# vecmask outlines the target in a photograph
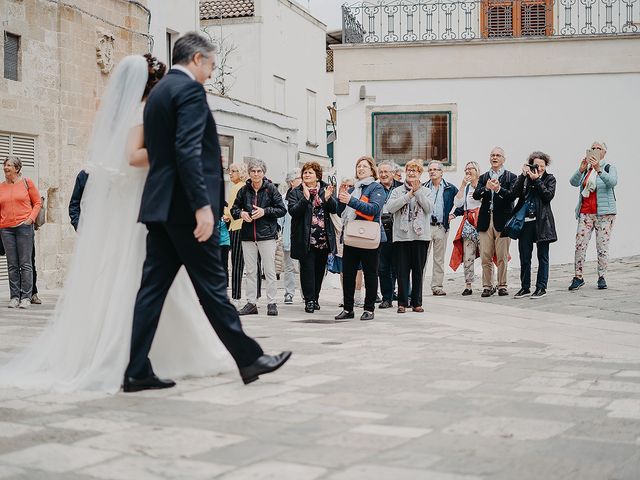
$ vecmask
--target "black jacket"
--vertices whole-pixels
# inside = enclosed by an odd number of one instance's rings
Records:
[[[295,259],[301,259],[310,251],[310,238],[313,196],[308,200],[304,196],[303,186],[301,185],[293,189],[291,189],[287,195],[288,210],[291,217],[291,257]],[[329,214],[337,212],[337,200],[333,195],[326,201],[324,201],[324,195],[327,184],[321,181],[318,193],[324,204],[324,214],[325,226],[330,252],[336,252],[336,244],[335,231]]]
[[[384,211],[384,207],[383,212],[381,216],[381,223],[384,229],[387,238],[386,242],[390,244],[392,243],[393,237],[392,233],[393,231],[393,214]],[[385,205],[388,200],[392,191],[399,186],[404,184],[394,179],[391,186],[387,189],[381,182],[379,182],[383,187],[385,191],[386,196]]]
[[[511,191],[516,180],[516,175],[508,170],[505,170],[499,178],[499,182],[501,187],[500,191],[494,195],[493,206],[493,217],[494,227],[497,231],[501,231],[506,223],[512,215],[513,199]],[[477,230],[481,232],[487,231],[489,227],[490,222],[491,190],[486,189],[486,184],[490,177],[488,172],[486,172],[479,177],[477,186],[473,194],[473,198],[482,202],[479,212]]]
[[[517,179],[511,193],[513,199],[518,198],[518,202],[512,212],[518,211],[523,205],[528,194],[530,193],[535,204],[536,218],[536,242],[555,242],[557,239],[554,217],[551,207],[551,202],[555,195],[556,181],[555,177],[545,171],[541,177],[533,181],[521,174]]]
[[[77,230],[81,212],[81,201],[88,178],[88,174],[85,170],[81,170],[78,174],[76,178],[73,192],[70,199],[68,211],[69,211],[70,222],[76,231]]]
[[[265,211],[264,216],[251,222],[243,222],[241,230],[241,240],[246,241],[256,241],[276,239],[278,231],[277,219],[286,215],[286,209],[282,197],[276,186],[269,180],[264,177],[262,185],[256,194],[251,184],[251,180],[249,178],[245,185],[239,190],[230,213],[235,220],[241,218],[241,211],[251,214],[254,206],[262,207]]]
[[[160,222],[195,226],[195,210],[210,204],[216,220],[222,217],[225,193],[220,149],[215,121],[209,108],[203,86],[181,71],[171,69],[168,74],[155,86],[147,100],[144,112],[144,142],[148,152],[150,165],[143,193],[138,221],[145,223]],[[217,228],[213,231],[217,237]]]

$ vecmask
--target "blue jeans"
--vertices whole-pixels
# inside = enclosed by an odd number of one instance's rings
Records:
[[[521,274],[520,272],[521,283],[521,287],[525,289],[530,289],[531,283],[531,261],[534,242],[536,245],[538,263],[538,267],[536,283],[536,289],[541,288],[546,290],[549,273],[549,242],[535,242],[537,236],[536,221],[524,222],[523,229],[518,243],[518,247],[520,258]]]
[[[31,299],[33,283],[33,278],[32,257],[34,241],[34,230],[33,225],[27,225],[23,224],[15,227],[0,229],[0,234],[6,253],[8,270],[10,294],[10,298],[25,299]]]

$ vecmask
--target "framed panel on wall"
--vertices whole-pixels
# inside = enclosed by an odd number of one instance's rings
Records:
[[[453,157],[452,146],[452,111],[376,111],[371,113],[371,127],[372,153],[377,162],[386,161],[393,161],[397,164],[403,166],[411,159],[416,158],[424,160],[426,165],[430,160],[438,160],[445,166],[451,166]]]
[[[233,163],[234,141],[234,137],[226,135],[218,135],[220,145],[221,149],[221,159],[223,171],[226,172],[230,164]]]

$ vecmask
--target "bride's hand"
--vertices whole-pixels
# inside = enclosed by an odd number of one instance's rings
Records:
[[[194,231],[194,235],[197,240],[202,243],[207,241],[211,236],[213,232],[214,222],[214,217],[210,206],[208,205],[199,209],[195,213],[196,223],[196,227]]]

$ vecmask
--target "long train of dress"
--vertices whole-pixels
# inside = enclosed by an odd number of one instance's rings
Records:
[[[0,385],[60,391],[93,390],[113,393],[119,391],[129,356],[133,310],[137,291],[139,287],[145,254],[146,227],[136,222],[146,172],[130,167],[123,173],[95,168],[90,173],[83,200],[82,213],[74,254],[68,271],[64,289],[51,319],[41,334],[0,369]],[[183,267],[178,274],[168,294],[150,355],[154,369],[159,376],[177,377],[214,375],[235,368],[234,362],[214,332],[202,310],[191,282]]]

